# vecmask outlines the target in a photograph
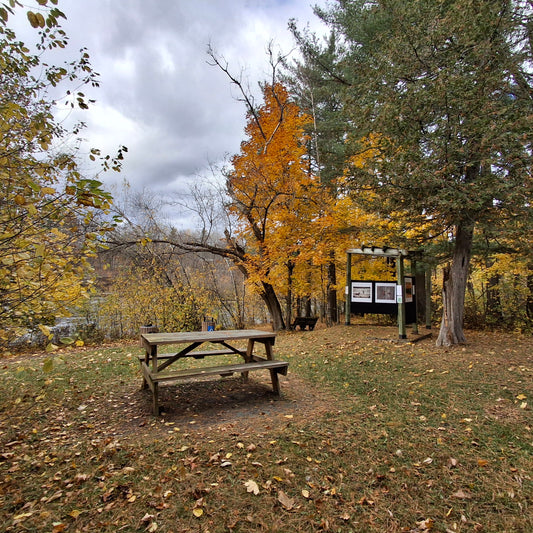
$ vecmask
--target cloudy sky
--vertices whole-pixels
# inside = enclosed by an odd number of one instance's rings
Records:
[[[269,42],[273,42],[275,48],[287,52],[295,47],[287,25],[290,18],[297,19],[299,28],[308,24],[319,34],[326,32],[313,13],[312,5],[325,5],[325,0],[61,0],[59,6],[69,19],[63,26],[70,38],[69,49],[71,53],[85,46],[89,50],[92,66],[101,76],[101,88],[84,92],[97,101],[87,113],[67,119],[81,118],[88,124],[83,134],[89,146],[97,146],[107,153],[114,153],[119,144],[129,148],[122,175],[103,177],[108,186],[125,178],[136,188],[146,187],[160,194],[184,191],[184,183],[200,175],[206,175],[210,163],[216,164],[239,150],[245,123],[245,107],[235,100],[237,94],[224,73],[208,64],[207,48],[209,43],[227,61],[231,70],[249,80],[251,88],[256,91],[258,81],[268,78],[269,68],[266,50]]]

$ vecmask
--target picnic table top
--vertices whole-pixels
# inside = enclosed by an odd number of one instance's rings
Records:
[[[166,333],[146,333],[141,335],[144,342],[149,346],[153,346],[171,344],[202,342],[219,342],[254,339],[275,339],[276,333],[252,329],[250,330],[231,330],[209,331],[186,332]]]

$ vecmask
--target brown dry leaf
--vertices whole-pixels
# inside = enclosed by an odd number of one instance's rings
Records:
[[[281,489],[278,492],[278,500],[286,510],[293,510],[295,501],[284,493]]]
[[[416,523],[419,530],[424,531],[428,531],[432,529],[434,525],[434,520],[430,518],[429,518]]]
[[[66,525],[64,523],[60,522],[54,522],[53,525],[52,533],[62,533],[65,529]]]
[[[462,489],[460,489],[458,490],[452,494],[452,498],[453,497],[460,499],[471,499],[472,497],[471,493]]]
[[[361,505],[364,505],[373,506],[375,501],[367,499],[366,496],[364,496],[357,502]]]
[[[483,467],[487,466],[489,463],[489,461],[484,459],[478,459],[477,462],[478,466]]]
[[[458,463],[457,459],[453,458],[449,458],[447,463],[447,467],[451,469],[457,467]]]

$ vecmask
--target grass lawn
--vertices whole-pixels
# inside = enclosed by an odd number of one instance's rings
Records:
[[[288,377],[280,377],[282,398],[272,396],[268,373],[253,373],[246,385],[235,377],[164,387],[160,400],[166,410],[160,418],[152,418],[150,392],[140,390],[139,347],[133,344],[69,350],[54,355],[54,367],[49,371],[46,354],[0,359],[0,525],[5,532],[241,532],[264,531],[295,532],[533,532],[533,350],[530,336],[469,331],[469,344],[448,349],[436,348],[430,339],[414,343],[397,341],[397,328],[355,325],[280,334],[276,340],[276,357],[290,362]]]

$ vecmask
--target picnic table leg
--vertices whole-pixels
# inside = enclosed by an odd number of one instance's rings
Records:
[[[280,394],[279,379],[278,372],[274,369],[270,369],[271,379],[273,390],[274,392],[278,397]]]
[[[160,413],[159,412],[158,393],[159,383],[154,381],[153,386],[153,392],[152,390],[153,398],[153,415],[157,417]]]
[[[150,353],[148,349],[146,347],[145,349],[145,356],[144,361],[147,366],[151,363],[149,363],[150,359]],[[143,377],[142,390],[144,390],[148,388],[148,384],[143,373]]]
[[[156,381],[152,381],[152,385],[153,407],[153,416],[159,416],[159,406],[158,397],[159,383]],[[151,359],[152,373],[157,373],[157,345],[155,345],[150,347],[150,351],[149,356]]]
[[[247,348],[246,352],[244,356],[245,362],[248,363],[252,361],[253,355],[254,343],[254,339],[249,339]],[[243,381],[247,382],[248,378],[249,372],[242,372],[241,374]]]
[[[278,371],[275,369],[270,369],[271,380],[274,393],[279,396],[280,395],[279,378]],[[266,355],[268,360],[274,360],[273,353],[273,344],[267,341],[264,345],[265,345],[265,349]]]

